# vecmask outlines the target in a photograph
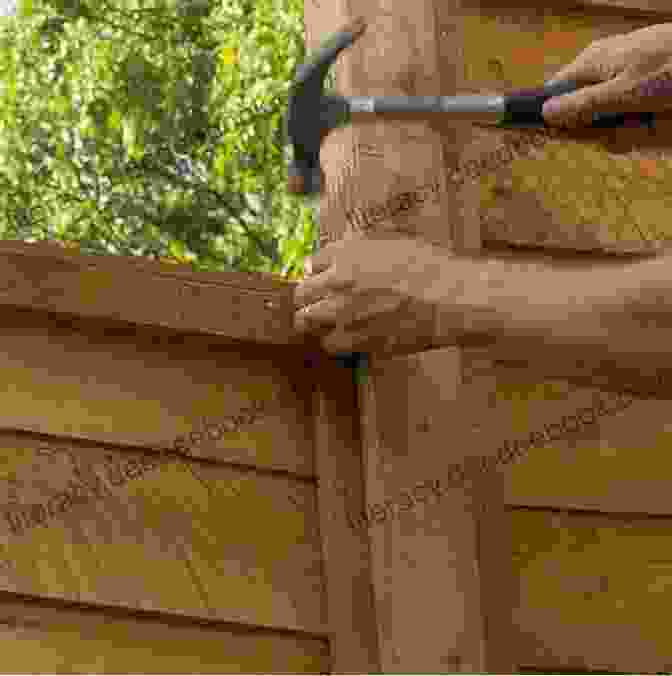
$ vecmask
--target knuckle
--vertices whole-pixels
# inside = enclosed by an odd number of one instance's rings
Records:
[[[599,39],[596,39],[591,42],[584,51],[585,53],[591,52],[595,52],[600,50],[604,47],[606,40],[603,38]]]

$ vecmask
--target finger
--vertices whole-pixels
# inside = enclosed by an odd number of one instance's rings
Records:
[[[543,115],[546,122],[550,124],[571,127],[591,124],[594,115],[598,113],[608,113],[639,112],[637,101],[637,84],[624,76],[619,76],[608,81],[593,85],[584,87],[572,93],[553,98],[546,102],[543,108]]]
[[[321,274],[303,280],[294,288],[294,306],[301,308],[313,304],[332,293],[344,292],[351,289],[356,285],[353,280],[340,277],[337,269],[334,267]]]
[[[304,267],[307,275],[312,275],[319,274],[323,272],[332,265],[336,253],[342,249],[343,245],[342,241],[333,242],[324,247],[317,253],[306,259]]]
[[[398,322],[393,317],[389,316],[384,318],[376,319],[360,327],[353,325],[346,327],[339,326],[324,335],[321,340],[323,349],[332,354],[359,352],[373,353],[383,356],[390,356],[407,353],[408,340],[403,340]],[[424,344],[416,350],[411,349],[410,351],[421,351],[428,348]]]
[[[319,254],[306,258],[304,265],[304,272],[305,276],[312,276],[323,272],[331,265],[333,258],[333,254],[328,256],[325,252],[321,252],[321,259]]]
[[[356,330],[339,327],[328,334],[322,340],[322,346],[325,351],[331,354],[342,354],[356,352],[378,353],[385,351],[390,339],[389,331],[384,329],[374,329],[372,328]]]
[[[343,324],[351,322],[352,311],[346,311],[347,304],[342,297],[334,297],[332,296],[304,307],[295,313],[295,323],[301,325],[306,321],[309,326],[332,325],[338,323]],[[351,305],[353,300],[349,299]]]
[[[303,334],[310,334],[314,336],[320,337],[333,330],[333,323],[322,323],[318,321],[314,321],[304,316],[297,313],[294,316],[293,326],[296,333]]]
[[[597,42],[591,45],[580,53],[573,61],[562,68],[550,79],[554,82],[559,81],[573,81],[580,85],[585,85],[597,83],[610,79],[614,73],[610,73],[607,64],[607,59],[604,48]]]
[[[407,300],[402,298],[392,299],[388,297],[384,301],[378,300],[373,307],[362,311],[358,311],[356,319],[346,324],[339,323],[336,328],[322,338],[323,347],[332,353],[358,351],[386,353],[393,349],[399,341],[399,332],[403,330],[403,323],[400,319],[399,312],[409,304]]]
[[[308,277],[315,273],[313,273],[313,264],[312,257],[307,257],[304,261],[304,277]]]
[[[367,321],[373,318],[398,309],[404,300],[396,296],[392,298],[388,292],[382,296],[378,294],[362,294],[354,296],[351,294],[335,295],[303,308],[295,313],[295,324],[302,325],[306,322],[310,325],[318,326],[332,324],[337,324],[343,326],[348,326],[356,322]]]
[[[333,329],[334,323],[330,318],[330,309],[328,305],[325,308],[324,304],[330,301],[322,301],[297,311],[294,315],[294,327],[297,332],[302,333],[310,333],[317,334],[321,331],[329,330]]]
[[[355,332],[340,328],[333,331],[322,339],[322,346],[325,351],[331,354],[340,354],[356,352],[369,352],[372,350],[364,348],[370,348],[370,337],[364,332]]]
[[[367,300],[362,298],[361,305],[361,309],[357,309],[353,314],[353,318],[350,324],[359,324],[363,322],[369,323],[383,316],[398,312],[401,308],[409,303],[409,299],[399,294],[386,294],[373,295]],[[366,306],[363,305],[366,301]],[[358,328],[354,326],[351,328]]]

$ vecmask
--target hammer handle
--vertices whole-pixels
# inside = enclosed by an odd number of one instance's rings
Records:
[[[510,127],[525,126],[547,126],[542,114],[542,109],[545,102],[551,98],[573,92],[583,87],[572,81],[552,81],[539,88],[517,90],[504,96],[505,104],[504,114],[499,123],[500,126]],[[592,122],[586,126],[594,128],[612,128],[638,126],[651,126],[655,120],[655,114],[646,112],[639,113],[598,113],[593,115]]]
[[[574,82],[570,81],[549,82],[538,88],[517,90],[504,95],[485,96],[479,95],[444,97],[348,97],[346,100],[351,113],[362,113],[387,114],[400,117],[412,115],[445,114],[454,118],[506,127],[547,127],[542,114],[543,105],[550,98],[573,92],[581,87]],[[604,128],[650,125],[655,121],[654,113],[601,113],[595,115],[589,127]]]

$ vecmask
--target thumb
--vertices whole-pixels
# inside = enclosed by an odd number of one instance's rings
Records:
[[[591,124],[595,113],[612,113],[635,112],[632,108],[634,102],[635,86],[632,80],[621,75],[605,82],[583,87],[574,92],[551,98],[543,106],[542,113],[545,121],[550,125],[572,127]]]

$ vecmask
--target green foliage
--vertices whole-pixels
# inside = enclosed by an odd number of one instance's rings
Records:
[[[289,88],[297,64],[305,58],[302,0],[22,0],[17,16],[3,19],[0,29],[0,238],[60,240],[90,253],[119,253],[191,263],[196,269],[276,272],[292,276],[302,272],[304,257],[311,252],[316,232],[312,205],[287,194],[283,120]]]

